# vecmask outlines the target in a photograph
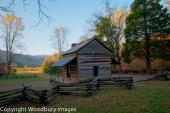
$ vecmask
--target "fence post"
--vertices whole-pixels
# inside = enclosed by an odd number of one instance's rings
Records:
[[[57,87],[57,91],[56,91],[57,93],[60,89],[59,85],[57,85],[56,89]]]
[[[101,89],[100,88],[100,86],[99,81],[100,83],[99,78],[96,82],[98,83],[96,84],[97,90]]]
[[[92,85],[91,84],[87,84],[87,88],[86,91],[87,91],[85,95],[87,98],[87,96],[91,96],[93,92],[92,91]]]
[[[30,87],[23,84],[23,89],[22,92],[24,101],[26,98],[27,100],[27,93],[26,92],[28,89]]]
[[[47,94],[48,90],[44,90],[41,92],[40,99],[40,104],[45,105],[49,104],[48,103],[48,99]]]
[[[56,91],[54,92],[58,92],[60,89],[59,83],[55,83],[53,86],[53,89]]]

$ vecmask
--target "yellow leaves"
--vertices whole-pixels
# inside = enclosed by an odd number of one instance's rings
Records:
[[[120,17],[123,13],[123,11],[119,9],[115,10],[115,18],[116,18]]]
[[[43,69],[47,67],[53,63],[59,60],[59,55],[58,54],[54,54],[54,55],[48,57],[44,59],[44,60],[41,66]]]
[[[7,13],[4,17],[4,18],[7,23],[10,23],[14,21],[15,17],[13,14],[11,14]]]
[[[116,8],[112,15],[112,21],[114,24],[115,25],[118,27],[122,26],[123,25],[125,20],[127,16],[129,11],[125,10],[117,9]]]
[[[50,66],[55,62],[58,61],[60,56],[58,54],[54,54],[54,55],[48,57],[44,59],[43,63],[41,65],[42,70],[45,72],[49,67]]]
[[[23,30],[24,26],[23,27],[22,19],[21,18],[14,15],[10,13],[9,13],[5,14],[5,15],[1,17],[0,24],[2,27],[4,31],[4,32],[8,32],[9,29],[12,29],[16,31],[21,30]]]

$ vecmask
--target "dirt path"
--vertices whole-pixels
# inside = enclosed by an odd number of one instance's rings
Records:
[[[135,74],[114,74],[111,76],[116,77],[133,77],[134,82],[137,82],[147,80],[153,78],[153,75],[149,75],[139,74],[133,75]]]
[[[18,83],[14,83],[0,84],[0,91],[9,90],[22,88],[23,86],[23,84],[32,86],[34,88],[47,89],[51,87],[51,85],[49,81],[42,81],[38,82],[30,82]]]
[[[40,77],[44,78],[48,78],[46,81],[30,82],[24,82],[14,83],[10,83],[0,84],[0,91],[9,90],[16,89],[24,87],[22,86],[23,84],[32,86],[32,88],[44,89],[48,89],[52,87],[52,84],[50,83],[50,79],[48,79],[51,77],[47,76],[44,75]],[[116,77],[133,77],[134,82],[137,83],[139,81],[141,81],[149,79],[153,77],[153,75],[138,75],[122,74],[114,74],[111,76]],[[65,83],[70,83],[71,81],[73,82],[76,80],[72,79],[72,80],[65,78],[64,81]],[[60,78],[60,82],[62,82],[63,80],[63,78]]]

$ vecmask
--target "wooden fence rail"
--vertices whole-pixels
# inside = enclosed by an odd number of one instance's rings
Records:
[[[77,83],[71,84],[63,84],[55,82],[54,83],[53,88],[48,90],[35,90],[30,87],[32,86],[27,86],[25,85],[24,84],[22,89],[11,90],[11,91],[0,92],[0,106],[5,105],[7,105],[14,102],[22,100],[26,100],[43,105],[47,105],[56,95],[56,93],[67,94],[82,94],[86,96],[90,96],[94,94],[96,91],[100,89],[100,87],[111,87],[114,85],[123,86],[128,89],[131,89],[133,85],[133,79],[130,77],[117,77],[113,78],[95,78],[95,79],[90,81]]]
[[[8,91],[2,92],[0,94],[0,106],[3,105],[4,105],[14,102],[21,100],[22,96],[23,98],[22,89],[17,89],[15,90]]]

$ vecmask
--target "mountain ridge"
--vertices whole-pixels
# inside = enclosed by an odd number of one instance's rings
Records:
[[[18,67],[26,66],[31,67],[39,67],[42,63],[45,58],[49,56],[50,55],[30,55],[22,54],[14,53],[14,58],[12,64],[14,64]],[[0,50],[0,62],[6,63],[6,51],[2,50]]]

